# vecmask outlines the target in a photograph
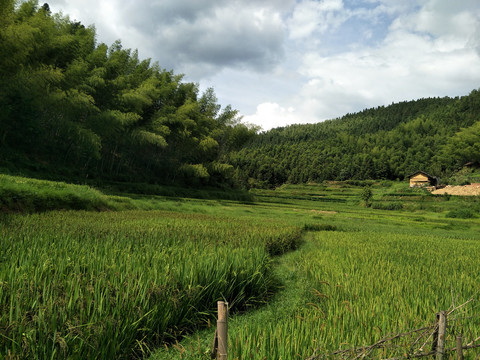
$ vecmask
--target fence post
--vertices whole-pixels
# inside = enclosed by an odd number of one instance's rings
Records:
[[[228,331],[227,327],[228,307],[228,302],[218,301],[217,304],[218,309],[217,330],[218,343],[217,360],[227,360],[228,344]]]
[[[456,346],[457,356],[457,360],[462,360],[464,359],[463,355],[462,342],[463,344],[462,335],[458,335],[456,338]]]
[[[437,314],[438,322],[438,340],[436,350],[436,358],[437,360],[441,360],[443,359],[445,343],[446,323],[446,316],[445,311],[441,311]]]

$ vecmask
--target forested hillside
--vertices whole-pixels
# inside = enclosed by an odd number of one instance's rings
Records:
[[[444,178],[449,176],[467,162],[480,162],[480,91],[474,90],[467,96],[452,98],[429,98],[383,106],[353,114],[347,114],[341,118],[316,124],[296,125],[275,129],[259,135],[243,148],[228,155],[228,161],[238,169],[237,173],[245,185],[266,187],[279,185],[285,183],[302,183],[313,181],[357,179],[402,179],[417,170],[422,170]]]
[[[14,0],[0,0],[0,168],[3,172],[33,174],[50,178],[115,180],[137,182],[172,183],[186,185],[211,184],[230,184],[233,176],[233,167],[217,161],[222,155],[241,146],[256,131],[239,122],[238,113],[229,106],[221,109],[212,88],[200,94],[198,84],[183,82],[182,76],[163,69],[157,64],[139,58],[137,52],[123,48],[119,41],[110,46],[96,42],[95,29],[58,14],[52,14],[47,3],[40,7],[35,0],[16,5]]]
[[[212,88],[200,94],[199,85],[182,81],[183,76],[148,60],[140,60],[137,51],[123,48],[119,41],[109,46],[96,41],[95,29],[51,12],[48,5],[39,6],[35,0],[19,4],[14,0],[0,0],[0,171],[66,180],[80,181],[84,180],[142,182],[182,185],[235,185],[269,187],[287,183],[301,183],[312,181],[358,179],[402,179],[412,171],[423,170],[444,178],[467,162],[480,162],[480,93],[477,89],[464,97],[423,99],[369,109],[337,119],[311,125],[295,125],[256,135],[257,128],[241,124],[237,111],[228,106],[222,110]]]

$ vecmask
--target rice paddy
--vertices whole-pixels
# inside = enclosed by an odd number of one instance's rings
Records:
[[[150,210],[104,211],[53,211],[26,215],[11,214],[0,217],[0,357],[15,359],[104,359],[109,358],[208,359],[214,329],[216,301],[225,300],[230,303],[229,359],[305,359],[315,354],[328,354],[337,350],[372,344],[386,335],[423,326],[432,322],[436,312],[474,298],[448,333],[449,342],[460,332],[470,340],[480,337],[480,318],[477,314],[480,284],[478,199],[436,197],[410,191],[405,183],[373,184],[373,206],[365,208],[358,199],[363,186],[352,184],[331,184],[282,187],[274,191],[254,191],[255,203],[211,200],[148,198]],[[474,216],[467,219],[446,217],[454,208],[469,208]],[[394,349],[384,356],[394,356],[403,350]],[[132,199],[128,205],[134,207],[137,200]],[[390,209],[390,202],[399,204]]]
[[[151,345],[171,340],[182,334],[187,328],[193,328],[208,320],[218,299],[224,298],[242,310],[266,299],[273,286],[270,270],[270,253],[279,253],[295,247],[300,238],[300,229],[273,221],[264,224],[252,219],[248,221],[198,214],[188,215],[179,213],[156,211],[138,211],[101,213],[68,211],[10,217],[0,226],[1,246],[0,297],[1,310],[0,317],[1,353],[16,358],[57,358],[100,359],[139,356],[148,351]]]

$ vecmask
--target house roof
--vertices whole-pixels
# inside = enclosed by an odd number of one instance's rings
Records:
[[[423,171],[417,171],[415,172],[410,175],[408,175],[408,178],[411,178],[417,175],[421,174],[432,180],[436,178],[436,177],[433,176]]]

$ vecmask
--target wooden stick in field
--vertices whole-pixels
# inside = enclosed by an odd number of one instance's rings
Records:
[[[227,360],[228,344],[227,321],[228,313],[228,302],[218,301],[217,304],[218,309],[217,332],[218,343],[217,360]]]
[[[436,358],[437,360],[441,360],[443,359],[445,344],[446,322],[446,315],[445,311],[441,311],[437,314],[438,322],[438,337],[436,351]]]
[[[457,360],[462,360],[464,359],[463,354],[462,344],[463,340],[462,339],[462,335],[458,335],[456,338],[456,346],[457,356]]]

